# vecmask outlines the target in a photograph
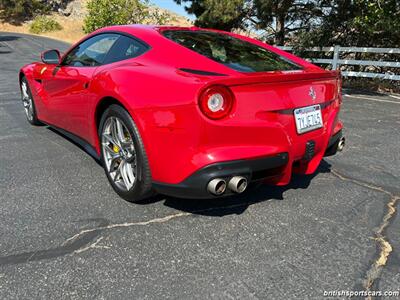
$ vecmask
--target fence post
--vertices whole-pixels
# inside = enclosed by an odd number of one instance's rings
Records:
[[[332,70],[337,70],[338,68],[338,64],[339,56],[340,46],[336,45],[334,47],[334,51],[332,65]]]

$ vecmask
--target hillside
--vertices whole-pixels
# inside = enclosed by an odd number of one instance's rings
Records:
[[[51,16],[64,28],[60,31],[51,32],[40,34],[41,35],[72,43],[75,42],[85,35],[82,29],[83,25],[83,20],[87,13],[86,6],[87,0],[75,0],[70,2],[66,8],[62,12],[56,13],[52,13]],[[192,23],[186,18],[173,12],[154,6],[154,8],[166,13],[172,17],[169,25],[184,26],[190,26]],[[19,26],[3,22],[0,25],[0,31],[24,33],[29,33],[29,26],[31,21],[28,21]]]

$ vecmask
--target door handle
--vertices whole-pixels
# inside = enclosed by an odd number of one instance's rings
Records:
[[[87,89],[89,86],[89,82],[85,82],[83,86],[84,89]]]

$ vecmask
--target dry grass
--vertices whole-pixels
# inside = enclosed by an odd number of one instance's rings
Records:
[[[83,20],[70,19],[67,17],[61,16],[57,14],[53,14],[51,17],[55,19],[62,27],[63,29],[59,31],[49,32],[43,33],[39,35],[44,36],[68,42],[73,43],[77,41],[85,35],[82,29],[83,24]],[[0,23],[0,31],[11,32],[33,34],[29,30],[29,21],[19,26],[14,25],[7,23]]]

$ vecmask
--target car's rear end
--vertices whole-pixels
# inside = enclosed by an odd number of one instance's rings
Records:
[[[292,56],[268,49],[257,44],[220,33],[200,30],[194,31],[173,29],[161,33],[177,43],[224,65],[236,71],[236,75],[216,74],[212,77],[212,70],[189,70],[185,72],[208,74],[209,80],[199,92],[197,109],[201,117],[203,137],[193,157],[199,167],[188,175],[183,181],[173,184],[157,183],[156,188],[160,191],[172,195],[198,198],[227,195],[244,191],[249,183],[259,181],[280,185],[288,184],[293,172],[307,174],[314,173],[324,156],[335,154],[337,149],[342,147],[342,125],[338,117],[341,101],[341,79],[337,72],[326,71]]]

